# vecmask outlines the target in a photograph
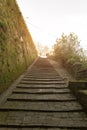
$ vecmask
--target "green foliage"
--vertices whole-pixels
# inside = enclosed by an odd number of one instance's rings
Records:
[[[17,5],[16,0],[0,0],[0,93],[4,91],[21,73],[23,73],[26,68],[34,61],[37,56],[37,52],[34,43],[30,34],[28,31],[27,26],[26,26],[23,18]]]
[[[0,30],[4,31],[5,33],[7,31],[7,27],[5,22],[2,22],[0,19]]]
[[[87,68],[87,58],[84,53],[83,49],[80,47],[80,43],[78,39],[77,35],[73,34],[75,33],[69,33],[71,34],[67,35],[62,34],[61,38],[56,40],[56,43],[53,48],[54,52],[53,50],[53,55],[55,60],[61,60],[63,64],[66,68],[67,65],[67,68],[70,68],[75,71],[76,71],[76,67],[78,69]],[[74,69],[75,66],[75,70]]]
[[[6,38],[7,26],[5,22],[0,20],[0,43],[4,43],[2,42],[6,40]]]

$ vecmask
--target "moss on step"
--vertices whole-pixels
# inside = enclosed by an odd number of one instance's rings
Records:
[[[79,92],[84,94],[87,95],[87,90],[79,90]]]

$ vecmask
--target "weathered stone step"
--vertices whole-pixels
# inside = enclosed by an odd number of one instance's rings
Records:
[[[16,128],[18,127],[14,128],[15,127],[8,126],[8,128],[4,127],[1,127],[0,130],[66,130],[66,128],[56,128],[58,127],[54,128],[56,127],[51,128],[53,127],[49,128],[51,127],[45,128],[46,127],[42,128],[40,127],[34,128],[29,127],[31,128],[27,127],[29,128],[24,127],[20,128],[21,127]],[[76,129],[71,128],[73,129],[67,128],[67,130],[83,130],[83,127],[82,129],[74,128]],[[84,130],[87,130],[85,127]]]
[[[35,75],[37,76],[33,75],[31,76],[26,76],[26,78],[30,78],[39,79],[58,79],[62,77],[50,76],[39,76]]]
[[[30,127],[31,128],[27,127],[29,128],[23,127],[19,128],[21,127],[16,128],[18,127],[14,128],[16,127],[7,126],[7,129],[6,126],[4,126],[0,128],[0,130],[60,130],[62,129],[60,128],[51,128],[53,127],[49,128],[42,128],[40,127],[36,128],[32,128]],[[66,127],[65,129],[63,129],[61,130],[66,130]],[[75,130],[80,130],[78,129],[77,129]],[[69,130],[71,129],[67,129],[68,130]],[[73,128],[72,130],[74,130]]]
[[[53,85],[55,84],[51,85],[53,84],[49,85],[38,85],[32,84],[34,85],[30,84],[19,84],[15,87],[19,88],[23,89],[21,88],[32,89],[62,89],[60,88],[64,89],[69,88],[65,85],[61,84]]]
[[[36,111],[41,112],[39,111],[46,112],[72,112],[81,111],[83,110],[80,104],[75,101],[68,102],[70,101],[66,102],[42,102],[44,101],[40,102],[26,102],[22,101],[24,102],[17,101],[11,102],[13,101],[7,101],[4,105],[0,107],[0,111],[6,111],[4,110],[9,111],[9,110],[13,111],[17,111],[15,110],[19,111],[17,110],[24,111]]]
[[[0,107],[0,126],[1,130],[62,130],[60,129],[66,130],[70,129],[75,130],[75,129],[80,130],[87,130],[87,115],[84,113],[82,108],[79,103],[75,102],[77,101],[75,97],[73,96],[68,88],[66,80],[64,80],[61,77],[54,69],[46,59],[43,59],[39,58],[38,60],[29,71],[27,70],[25,75],[25,77],[23,73],[22,78],[19,83],[19,80],[14,84],[9,92],[5,93],[6,97],[4,96],[3,101]]]
[[[34,72],[30,71],[30,72],[26,74],[29,75],[40,75],[38,74],[47,75],[45,74],[50,75],[53,76],[51,75],[59,76],[59,75],[56,71],[52,71],[52,69],[50,72],[46,71],[43,70],[43,67],[42,70],[43,71],[36,70],[38,71],[32,71]]]
[[[54,76],[50,77],[46,76],[37,76],[34,75],[30,76],[25,76],[26,78],[39,79],[54,79],[52,80],[61,78],[59,75],[58,77]]]
[[[37,76],[38,77],[42,76],[51,77],[60,77],[60,75],[56,74],[49,73],[51,74],[45,73],[32,73],[34,74],[30,73],[25,75],[28,76]]]
[[[76,112],[74,116],[74,113],[72,113],[67,116],[67,113],[63,114],[65,113],[48,113],[44,112],[46,113],[39,112],[41,113],[35,112],[26,112],[28,113],[24,112],[25,113],[21,112],[12,112],[10,111],[6,113],[4,112],[2,112],[2,120],[0,120],[0,128],[1,126],[6,127],[15,127],[13,128],[17,127],[16,128],[20,127],[20,128],[24,127],[29,128],[27,127],[34,128],[54,128],[52,129],[57,128],[74,128],[72,129],[76,128],[80,129],[81,128],[87,128],[87,117],[83,117],[85,118],[79,116],[80,114],[81,113],[77,114]],[[8,115],[7,117],[5,116]],[[75,116],[76,115],[78,116]]]
[[[52,94],[66,94],[71,92],[32,92],[28,91],[30,92],[26,91],[22,92],[24,91],[14,91],[11,93],[16,94],[43,94],[41,95],[45,94],[49,94],[47,95]]]
[[[32,77],[45,78],[60,78],[60,76],[53,75],[43,74],[45,75],[39,74],[40,75],[36,74],[37,75],[33,74],[35,75],[28,75],[25,77]]]
[[[73,95],[69,94],[48,94],[50,95],[46,94],[41,94],[43,95],[39,94],[15,94],[13,93],[12,95],[8,97],[8,100],[26,100],[27,101],[31,100],[35,100],[39,101],[37,100],[41,101],[40,100],[42,101],[46,100],[51,101],[49,100],[56,101],[65,101],[69,100],[67,101],[76,100],[76,99]]]
[[[30,92],[24,91],[25,92],[21,91],[14,91],[11,93],[16,94],[43,94],[41,95],[46,94],[66,94],[71,92],[32,92],[28,91]]]
[[[0,111],[0,114],[3,120],[4,119],[7,117],[7,118],[11,117],[15,118],[14,117],[16,118],[21,117],[25,117],[26,115],[30,115],[30,117],[32,113],[32,115],[36,114],[34,115],[40,115],[38,116],[42,115],[43,118],[43,115],[47,117],[48,116],[58,118],[68,118],[69,117],[71,119],[76,118],[82,120],[80,119],[87,120],[87,117],[84,112],[51,112],[53,113],[49,112],[38,112],[32,111],[34,112],[28,111],[16,111],[18,112],[14,111],[10,111],[4,112],[6,111]],[[24,120],[24,119],[25,118],[21,119]],[[0,119],[1,121],[1,117]]]
[[[48,70],[44,70],[44,68],[41,68],[41,70],[37,69],[36,69],[33,71],[31,71],[27,72],[27,75],[37,74],[42,73],[43,74],[47,73],[52,75],[53,74],[59,76],[59,74],[53,69],[49,70],[49,67]]]
[[[48,74],[48,75],[50,74],[53,75],[51,74],[55,75],[59,75],[57,72],[52,69],[51,70],[47,69],[49,70],[45,70],[42,68],[41,70],[37,69],[39,70],[34,69],[36,70],[31,71],[28,73],[26,73],[30,75],[31,73],[32,75],[35,74]]]
[[[17,128],[9,126],[8,127],[7,129],[6,126],[5,127],[1,127],[0,130],[83,130],[83,128],[78,129],[80,128],[67,128],[53,127],[35,127],[37,128],[33,127],[35,128],[29,127],[25,128],[27,127],[23,127],[19,128],[21,127],[15,127]],[[87,128],[84,128],[84,130],[87,130]]]
[[[23,80],[28,81],[33,81],[46,82],[52,82],[63,81],[64,79],[63,78],[53,79],[41,79],[29,78],[24,77]]]
[[[27,81],[23,80],[21,81],[20,82],[20,83],[27,84],[36,84],[37,85],[38,84],[43,85],[41,84],[45,85],[49,84],[47,85],[54,84],[65,84],[65,82],[63,81],[58,82],[60,81],[56,82],[58,81],[55,82],[55,81],[50,82],[52,81],[49,82],[41,81],[42,82],[38,81]]]
[[[53,73],[55,74],[50,73],[46,72],[48,73],[44,72],[40,73],[41,72],[34,73],[28,72],[30,73],[26,73],[25,76],[37,76],[35,75],[40,76],[38,75],[47,76],[45,75],[50,76],[51,76],[54,77],[52,76],[58,77],[62,77],[57,73]]]
[[[26,127],[22,127],[20,128],[20,127],[17,128],[17,127],[16,128],[13,128],[14,127],[8,126],[8,128],[5,127],[4,126],[0,128],[0,130],[66,130],[65,128],[53,128],[51,127],[51,128],[41,128],[41,127],[38,127],[38,128],[32,128],[30,127],[30,128],[28,127],[27,129]],[[71,130],[67,128],[67,130]],[[72,130],[75,130],[75,129],[72,129]],[[79,130],[79,129],[76,129],[76,130]],[[81,129],[80,129],[81,130]],[[83,130],[83,129],[82,129]],[[85,129],[84,130],[85,130]]]
[[[69,89],[43,89],[45,88],[41,89],[31,89],[21,88],[23,89],[19,88],[17,88],[13,90],[13,93],[20,93],[25,94],[23,93],[28,94],[26,93],[30,94],[28,93],[35,94],[58,94],[71,93]]]
[[[22,101],[29,102],[42,102],[40,101],[44,102],[42,101],[47,102],[70,102],[68,101],[72,102],[70,101],[76,101],[76,99],[67,99],[63,100],[57,99],[48,99],[50,100],[44,99],[28,99],[22,98],[24,99],[20,98],[9,98],[6,100],[11,101],[17,101],[24,102]]]

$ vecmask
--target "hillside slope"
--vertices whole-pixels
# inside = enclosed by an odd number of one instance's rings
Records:
[[[26,68],[34,61],[37,56],[37,52],[34,43],[30,34],[28,31],[21,13],[15,0],[0,0],[0,92],[1,92],[7,88],[11,83],[14,79],[15,79],[22,73],[23,73]]]

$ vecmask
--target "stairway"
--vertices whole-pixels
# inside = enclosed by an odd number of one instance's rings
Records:
[[[43,58],[38,58],[38,59],[35,63],[24,75],[20,81],[13,87],[14,88],[7,91],[11,91],[5,94],[5,99],[4,97],[0,106],[0,130],[76,130],[87,130],[87,117],[83,110],[81,106],[77,101],[75,97],[72,94],[63,78],[61,77],[60,76],[48,61],[47,59]]]

